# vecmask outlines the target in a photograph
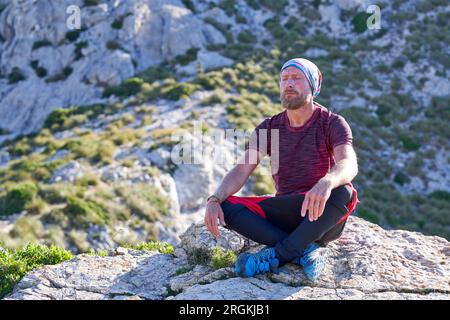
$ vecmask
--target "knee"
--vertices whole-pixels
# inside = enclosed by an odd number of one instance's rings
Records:
[[[352,200],[353,196],[353,192],[349,185],[342,185],[332,190],[331,194],[329,199],[332,203],[342,205],[346,205]]]

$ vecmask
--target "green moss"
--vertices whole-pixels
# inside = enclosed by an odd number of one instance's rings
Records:
[[[0,209],[1,207],[0,215],[9,215],[14,213],[18,213],[25,209],[26,205],[33,201],[36,196],[38,191],[38,187],[34,183],[30,182],[24,182],[12,188],[7,192],[5,196],[0,199]]]
[[[54,265],[73,258],[73,256],[69,251],[53,246],[46,246],[33,244],[29,244],[24,248],[12,251],[13,250],[4,250],[0,251],[0,299],[11,292],[15,284],[19,282],[27,273],[43,265]]]

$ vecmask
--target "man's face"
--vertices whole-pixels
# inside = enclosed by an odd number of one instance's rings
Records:
[[[295,67],[289,67],[284,69],[280,76],[280,99],[282,104],[284,108],[289,109],[297,109],[309,103],[313,98],[310,86],[308,81],[306,77],[302,71]]]

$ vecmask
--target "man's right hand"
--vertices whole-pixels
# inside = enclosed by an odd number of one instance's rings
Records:
[[[209,200],[206,206],[206,211],[205,215],[204,222],[209,232],[215,236],[216,238],[220,238],[220,232],[218,228],[218,219],[219,221],[221,226],[225,226],[224,216],[223,211],[219,202],[214,200]]]

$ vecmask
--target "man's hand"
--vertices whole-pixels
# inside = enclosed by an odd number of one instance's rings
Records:
[[[211,200],[207,203],[206,207],[206,211],[205,215],[204,222],[209,232],[213,234],[216,238],[220,238],[220,232],[218,228],[218,219],[219,221],[221,226],[225,226],[224,216],[223,211],[218,201]]]
[[[332,187],[331,181],[324,179],[320,179],[316,184],[316,185],[305,194],[305,198],[302,205],[301,212],[301,216],[305,217],[307,209],[308,211],[308,216],[310,221],[316,221],[323,213],[325,206],[326,202],[331,195]]]

